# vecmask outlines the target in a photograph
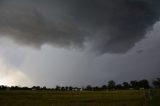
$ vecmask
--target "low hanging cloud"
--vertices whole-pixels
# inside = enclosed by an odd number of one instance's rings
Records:
[[[55,46],[64,47],[83,47],[85,42],[89,42],[92,49],[101,53],[125,53],[135,45],[135,43],[139,41],[144,38],[148,30],[159,20],[160,14],[160,7],[159,9],[160,1],[158,0],[99,0],[39,0],[31,1],[33,0],[16,0],[12,1],[10,0],[6,1],[2,0],[0,2],[0,33],[1,37],[6,37],[11,38],[17,42],[23,44],[38,47],[40,47],[44,44],[50,44]]]
[[[22,86],[26,85],[28,86],[32,86],[33,83],[29,77],[22,72],[22,71],[15,68],[11,68],[7,67],[8,66],[1,61],[0,62],[0,74],[1,72],[0,77],[0,85],[14,86],[12,85]]]

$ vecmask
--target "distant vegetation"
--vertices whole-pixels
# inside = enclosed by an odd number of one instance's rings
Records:
[[[5,85],[0,86],[0,106],[160,106],[160,78],[158,78],[152,81],[153,85],[152,87],[150,86],[148,81],[145,79],[139,81],[133,80],[135,81],[125,82],[121,83],[123,84],[116,84],[114,80],[109,81],[106,85],[99,86],[95,86],[95,87],[89,85],[81,88],[69,86],[64,87],[60,86],[56,86],[55,88],[51,88],[36,86],[30,87],[10,86],[12,87],[4,86]],[[148,89],[150,88],[157,88],[155,89]]]
[[[65,86],[57,86],[54,88],[48,88],[44,86],[42,87],[38,86],[28,87],[12,86],[11,87],[3,85],[0,86],[0,90],[48,90],[63,91],[83,91],[81,90],[86,91],[97,91],[112,90],[127,90],[136,89],[134,90],[143,89],[148,89],[153,87],[156,88],[160,88],[160,78],[158,78],[152,81],[153,86],[151,87],[148,81],[149,80],[144,79],[139,81],[135,80],[133,80],[129,82],[124,82],[121,84],[116,84],[116,82],[112,80],[108,81],[109,82],[105,85],[99,86],[93,86],[89,85],[85,87],[80,87],[82,88],[78,87],[67,86],[63,87]]]

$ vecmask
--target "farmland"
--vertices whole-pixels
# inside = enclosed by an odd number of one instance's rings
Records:
[[[149,92],[148,91],[140,90],[128,90],[124,91],[0,91],[0,106],[149,106],[149,101],[145,94],[145,92]],[[159,95],[160,97],[160,92],[158,89],[156,92],[156,98],[153,104],[155,103],[158,104],[159,99],[160,101]]]

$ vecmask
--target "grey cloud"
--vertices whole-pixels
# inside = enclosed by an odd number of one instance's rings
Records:
[[[124,52],[128,51],[128,49],[132,48],[136,42],[142,39],[147,31],[148,28],[152,26],[155,22],[159,20],[159,16],[160,16],[158,9],[160,2],[157,0],[151,0],[153,1],[145,0],[91,0],[85,0],[85,2],[83,1],[78,2],[78,4],[74,6],[77,9],[73,9],[73,15],[75,15],[75,20],[82,23],[86,26],[93,29],[90,30],[97,32],[97,31],[101,32],[99,33],[93,38],[93,42],[95,46],[95,49],[97,49],[103,53],[107,52],[118,53]]]
[[[1,6],[0,15],[1,13],[0,20],[0,32],[2,36],[4,35],[12,38],[18,42],[24,44],[26,44],[38,47],[45,43],[52,43],[59,46],[77,45],[81,45],[83,38],[84,40],[82,32],[72,25],[65,25],[65,23],[54,23],[50,21],[46,20],[46,17],[36,9],[37,8],[29,5],[25,5],[24,3],[14,4],[14,5],[9,2]],[[57,20],[52,20],[55,21]]]
[[[1,2],[0,13],[0,31],[1,35],[4,35],[13,39],[18,43],[30,45],[34,46],[39,47],[43,44],[47,43],[63,47],[68,47],[72,46],[77,47],[83,47],[85,42],[90,42],[93,49],[101,53],[124,53],[126,52],[135,45],[135,43],[144,38],[146,31],[147,33],[148,28],[152,27],[154,23],[158,21],[160,16],[159,9],[160,1],[158,0],[104,0],[42,0],[37,0],[33,1],[29,0],[15,0],[14,2],[9,1],[5,1]]]

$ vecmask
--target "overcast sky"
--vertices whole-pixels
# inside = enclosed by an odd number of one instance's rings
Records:
[[[55,87],[56,85],[71,86],[101,85],[106,84],[109,80],[113,80],[119,83],[125,81],[145,79],[149,79],[150,81],[160,76],[160,41],[160,21],[159,23],[160,15],[160,0],[82,0],[8,0],[0,0],[0,84],[9,85],[30,86],[37,85],[51,87]]]

